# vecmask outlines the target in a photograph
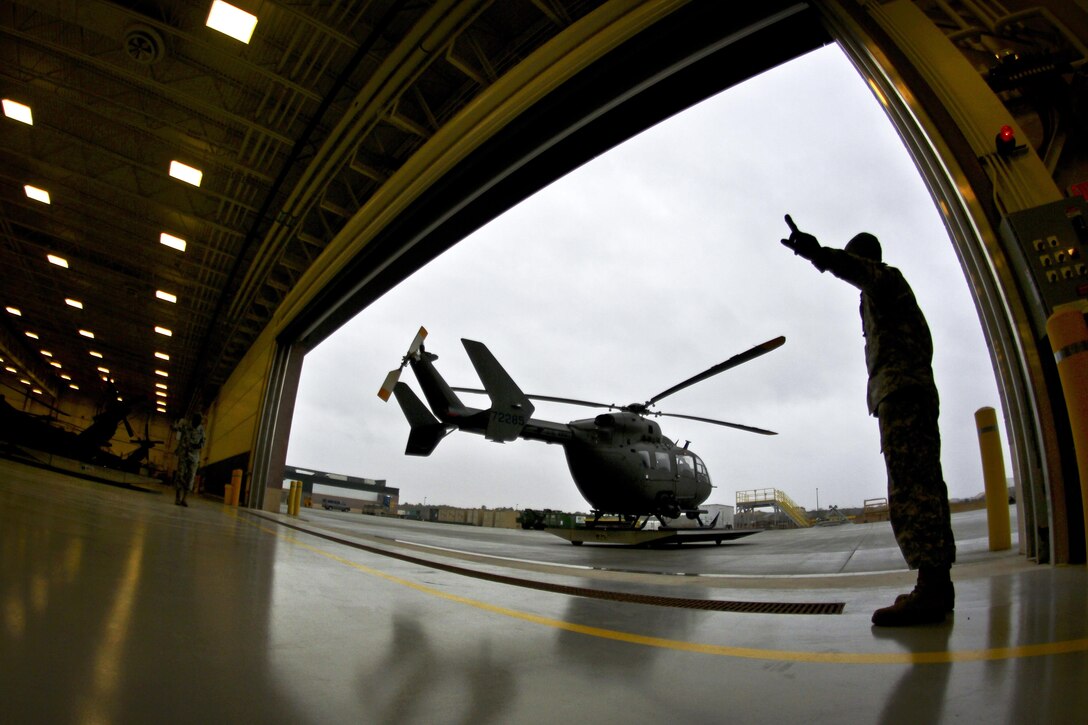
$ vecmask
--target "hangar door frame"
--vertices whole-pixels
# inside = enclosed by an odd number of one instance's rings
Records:
[[[254,445],[254,481],[279,483],[303,355],[383,293],[480,226],[584,161],[676,112],[829,40],[837,42],[876,94],[905,143],[944,218],[976,304],[999,387],[1016,479],[1020,488],[1021,552],[1042,562],[1066,563],[1070,556],[1069,516],[1062,487],[1062,456],[1038,344],[1027,335],[1027,305],[1010,273],[1012,262],[1001,247],[995,231],[1001,219],[992,182],[978,165],[972,129],[948,110],[947,90],[933,80],[946,70],[925,68],[933,37],[925,37],[913,48],[909,25],[940,33],[908,0],[862,8],[849,0],[827,0],[813,3],[797,3],[723,37],[690,39],[669,43],[662,39],[699,28],[700,13],[718,13],[713,3],[694,2],[669,13],[594,66],[596,73],[630,74],[624,89],[590,103],[584,74],[575,76],[533,108],[536,122],[554,124],[543,131],[521,117],[509,122],[516,132],[534,134],[539,145],[526,149],[498,133],[478,164],[468,163],[436,184],[438,197],[452,185],[473,187],[476,196],[446,207],[422,227],[405,226],[412,213],[403,213],[381,232],[387,245],[372,241],[283,325],[276,338]],[[1049,175],[1042,177],[1034,170],[1011,170],[1029,190],[1022,204],[1039,204],[1060,197]],[[787,38],[775,59],[753,49]],[[261,507],[265,485],[256,485],[248,504]],[[738,64],[748,45],[754,65]]]

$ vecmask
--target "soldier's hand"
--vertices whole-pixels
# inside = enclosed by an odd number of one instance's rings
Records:
[[[818,240],[812,235],[800,231],[788,213],[785,220],[791,231],[789,238],[780,240],[783,245],[793,250],[796,255],[799,255],[807,259],[811,259],[820,248]]]

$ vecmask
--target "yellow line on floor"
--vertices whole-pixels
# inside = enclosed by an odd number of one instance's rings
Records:
[[[1001,660],[1056,655],[1088,651],[1088,638],[1019,646],[953,651],[870,653],[795,651],[749,648],[681,641],[583,625],[533,614],[449,593],[371,568],[310,544],[280,530],[251,522],[261,530],[318,555],[365,573],[425,594],[522,621],[599,638],[666,649],[734,658],[826,664],[942,664],[964,662]]]

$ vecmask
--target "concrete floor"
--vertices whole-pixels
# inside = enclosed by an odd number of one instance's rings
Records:
[[[558,722],[1083,723],[1088,709],[1088,572],[1085,567],[1037,566],[1014,552],[988,552],[983,513],[954,516],[959,549],[956,616],[944,625],[898,630],[872,629],[870,614],[912,584],[885,523],[760,534],[732,543],[654,551],[571,545],[547,534],[422,524],[305,509],[299,518],[230,510],[215,502],[190,498],[190,508],[175,507],[170,491],[156,487],[149,493],[86,482],[0,460],[0,723],[217,722],[304,723],[554,723]],[[586,590],[716,602],[843,603],[841,615],[738,613],[585,597]]]

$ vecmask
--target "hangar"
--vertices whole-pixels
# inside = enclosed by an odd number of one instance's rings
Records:
[[[885,107],[939,205],[974,296],[998,382],[1018,487],[1022,556],[1042,564],[1081,564],[1086,556],[1078,444],[1045,322],[1056,310],[1077,309],[1088,293],[1079,259],[1085,233],[1084,76],[1088,15],[1078,2],[916,0],[719,3],[702,0],[521,0],[444,2],[240,0],[233,4],[256,23],[241,39],[209,26],[211,0],[28,0],[0,3],[4,41],[2,164],[4,305],[0,338],[5,398],[27,413],[59,412],[87,424],[101,408],[103,388],[147,406],[145,438],[166,439],[170,420],[198,410],[209,415],[204,474],[213,485],[241,467],[247,482],[246,508],[263,509],[266,489],[282,481],[292,408],[303,355],[384,292],[475,229],[564,173],[669,115],[822,44],[839,43]]]

